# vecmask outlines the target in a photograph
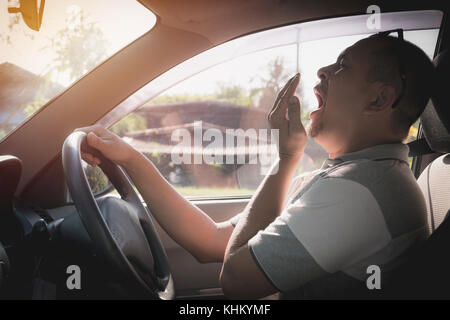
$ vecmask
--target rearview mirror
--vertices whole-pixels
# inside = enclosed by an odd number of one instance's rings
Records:
[[[20,7],[9,7],[8,10],[9,13],[21,13],[23,19],[27,26],[33,30],[37,31],[41,28],[43,12],[44,10],[45,0],[19,0]]]

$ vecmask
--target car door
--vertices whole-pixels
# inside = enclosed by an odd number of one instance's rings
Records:
[[[405,29],[404,38],[420,46],[432,59],[443,14],[438,11],[417,11],[380,14],[381,26],[369,24],[369,15],[342,17],[302,23],[267,30],[238,38],[204,52],[180,64],[158,77],[119,105],[99,121],[122,137],[149,158],[175,188],[217,222],[229,219],[243,210],[263,178],[267,170],[277,157],[276,149],[277,137],[271,130],[267,122],[267,115],[279,90],[289,78],[297,72],[302,74],[301,83],[296,93],[300,97],[302,108],[302,121],[306,127],[309,121],[309,112],[317,101],[311,89],[317,80],[316,71],[322,66],[333,63],[341,51],[358,40],[380,31],[401,28]],[[221,264],[217,263],[202,264],[176,243],[158,226],[172,269],[178,298],[218,298],[222,296],[218,280]],[[326,151],[308,137],[308,145],[297,170],[298,174],[318,168],[327,157]],[[418,123],[411,128],[409,140],[415,139]]]

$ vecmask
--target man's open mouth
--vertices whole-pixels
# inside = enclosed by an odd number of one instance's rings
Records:
[[[326,103],[325,95],[319,90],[318,86],[317,86],[313,89],[317,99],[318,103],[318,104],[317,108],[310,113],[310,119],[314,120],[319,114],[323,113]]]
[[[321,93],[318,89],[314,88],[314,92],[318,101],[318,105],[317,109],[320,109],[325,106],[325,101],[322,94]]]

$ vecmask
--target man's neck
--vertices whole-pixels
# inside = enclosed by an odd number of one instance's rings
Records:
[[[329,152],[329,158],[332,159],[339,157],[342,155],[358,151],[379,145],[384,144],[400,143],[403,141],[396,137],[388,137],[390,138],[385,137],[379,138],[381,137],[376,137],[369,139],[362,139],[356,139],[347,143],[340,148],[332,152]]]

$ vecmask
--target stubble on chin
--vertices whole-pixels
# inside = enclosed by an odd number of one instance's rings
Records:
[[[307,129],[308,135],[313,138],[317,137],[321,132],[323,129],[323,122],[321,121],[316,122],[318,123],[314,123],[312,120]]]

